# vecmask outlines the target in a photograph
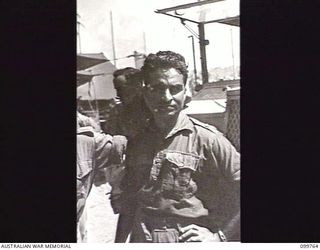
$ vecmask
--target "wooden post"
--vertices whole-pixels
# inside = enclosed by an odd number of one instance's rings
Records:
[[[113,22],[112,11],[110,11],[110,15],[111,29],[112,46],[113,54],[113,59],[114,65],[116,68],[116,53],[115,48],[114,37]]]
[[[202,74],[202,78],[203,86],[208,83],[208,73],[207,66],[206,51],[206,47],[204,46],[208,45],[208,40],[205,39],[205,32],[204,25],[203,23],[199,23],[198,27],[199,31],[199,35],[200,51],[201,68]]]

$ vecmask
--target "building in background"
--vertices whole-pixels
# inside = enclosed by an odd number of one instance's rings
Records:
[[[201,90],[192,97],[192,100],[184,111],[187,114],[201,121],[214,126],[228,138],[239,152],[240,148],[240,81],[238,78],[237,80],[231,80],[212,82],[205,84]]]
[[[102,122],[105,122],[106,112],[108,112],[109,103],[116,97],[116,92],[113,86],[113,73],[117,68],[105,57],[103,53],[78,54],[77,59],[77,107],[78,111],[92,118],[99,124]]]

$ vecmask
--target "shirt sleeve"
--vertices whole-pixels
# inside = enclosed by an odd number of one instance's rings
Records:
[[[125,137],[123,136],[112,136],[107,134],[101,133],[95,133],[96,149],[95,154],[96,164],[96,168],[102,168],[110,166],[112,164],[119,164],[123,161],[126,148],[127,141]]]
[[[214,163],[219,172],[219,176],[223,177],[220,183],[222,183],[220,187],[222,190],[223,195],[220,196],[221,200],[217,201],[221,204],[219,213],[223,218],[221,219],[220,230],[225,234],[228,241],[233,240],[240,241],[240,155],[235,148],[224,136],[219,134],[216,137],[212,144],[212,149],[211,151]]]
[[[240,155],[236,150],[234,146],[222,135],[218,134],[213,142],[212,147],[212,154],[216,166],[224,177],[229,181],[234,182],[240,181]]]

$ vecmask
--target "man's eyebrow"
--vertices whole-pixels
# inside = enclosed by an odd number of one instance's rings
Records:
[[[152,85],[166,85],[166,82],[161,80],[155,80],[154,82],[153,80],[154,84]]]

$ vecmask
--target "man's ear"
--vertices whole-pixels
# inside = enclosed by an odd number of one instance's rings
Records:
[[[149,101],[146,94],[147,92],[147,86],[143,85],[145,86],[142,86],[142,97],[146,105],[148,106]]]
[[[146,92],[148,88],[148,86],[145,82],[144,80],[142,83],[142,90],[144,94]]]
[[[191,101],[192,97],[192,93],[190,88],[190,84],[188,84],[188,81],[185,86],[184,93],[184,105],[185,105]]]
[[[184,96],[185,97],[186,97],[188,93],[188,90],[185,85],[184,90],[184,94],[183,92]]]

